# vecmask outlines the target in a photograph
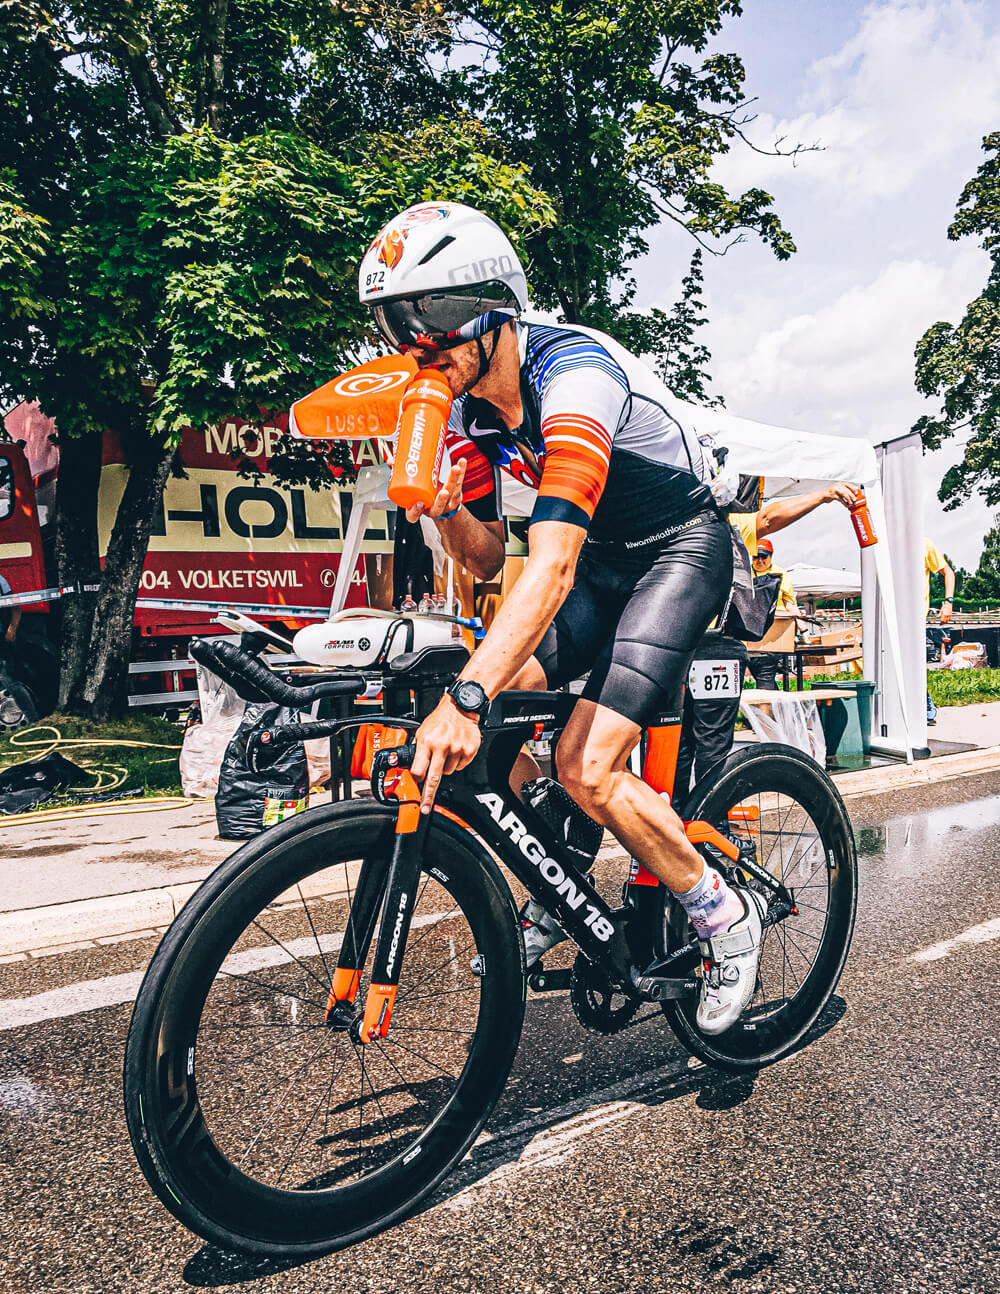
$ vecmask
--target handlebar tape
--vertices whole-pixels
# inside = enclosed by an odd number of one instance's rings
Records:
[[[190,644],[190,654],[199,663],[211,669],[232,686],[243,700],[253,702],[266,700],[298,710],[321,698],[339,695],[355,695],[366,685],[362,675],[349,675],[315,684],[290,684],[262,664],[259,659],[232,642],[195,639]]]

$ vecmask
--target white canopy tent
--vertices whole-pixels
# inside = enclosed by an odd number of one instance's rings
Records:
[[[831,436],[763,424],[717,410],[691,407],[691,416],[700,434],[708,434],[731,451],[726,465],[746,475],[765,476],[767,497],[781,497],[807,492],[837,479],[863,486],[878,543],[862,551],[861,581],[865,676],[876,683],[878,690],[873,711],[872,750],[908,760],[927,754],[925,665],[921,576],[923,516],[919,484],[920,438],[912,434],[877,448],[861,438]]]
[[[851,598],[861,593],[861,578],[860,573],[802,563],[795,563],[785,568],[799,602],[814,602],[818,600]]]
[[[922,574],[922,510],[919,487],[920,439],[911,435],[879,448],[860,438],[829,436],[759,423],[719,410],[687,405],[686,412],[699,435],[708,434],[730,451],[727,466],[743,474],[765,476],[768,498],[800,494],[839,479],[864,487],[878,544],[863,550],[861,580],[865,673],[878,687],[873,713],[872,749],[911,761],[915,755],[927,755],[926,740]],[[387,506],[388,467],[381,466],[360,472],[330,612],[343,609],[370,508]],[[530,516],[535,491],[504,476],[503,507],[505,515]],[[903,595],[901,608],[897,601],[897,577]],[[889,500],[888,510],[883,492],[883,476]]]

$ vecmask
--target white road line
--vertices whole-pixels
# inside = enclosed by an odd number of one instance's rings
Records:
[[[925,963],[943,959],[969,945],[977,945],[1000,939],[1000,916],[968,929],[952,938],[934,944],[911,955],[910,960],[919,963]]]
[[[145,972],[132,972],[73,984],[24,998],[0,1000],[0,1031],[33,1025],[49,1020],[88,1012],[134,1001]],[[223,970],[242,975],[288,963],[297,958],[316,957],[316,941],[311,935],[286,942],[283,948],[270,944],[244,950],[227,958],[223,964]],[[320,945],[324,953],[339,951],[343,938],[343,931],[320,936]],[[413,918],[412,927],[424,926],[445,917],[447,913],[439,912]]]

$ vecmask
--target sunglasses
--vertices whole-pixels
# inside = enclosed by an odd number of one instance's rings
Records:
[[[395,348],[404,353],[412,347],[446,349],[460,345],[495,329],[520,312],[517,299],[503,281],[455,287],[451,289],[383,302],[373,307],[375,322],[383,337]]]

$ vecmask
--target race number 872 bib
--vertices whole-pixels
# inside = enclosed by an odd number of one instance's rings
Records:
[[[742,662],[737,659],[719,659],[703,660],[695,659],[690,668],[688,679],[688,688],[693,699],[734,699],[739,697],[741,689]]]

